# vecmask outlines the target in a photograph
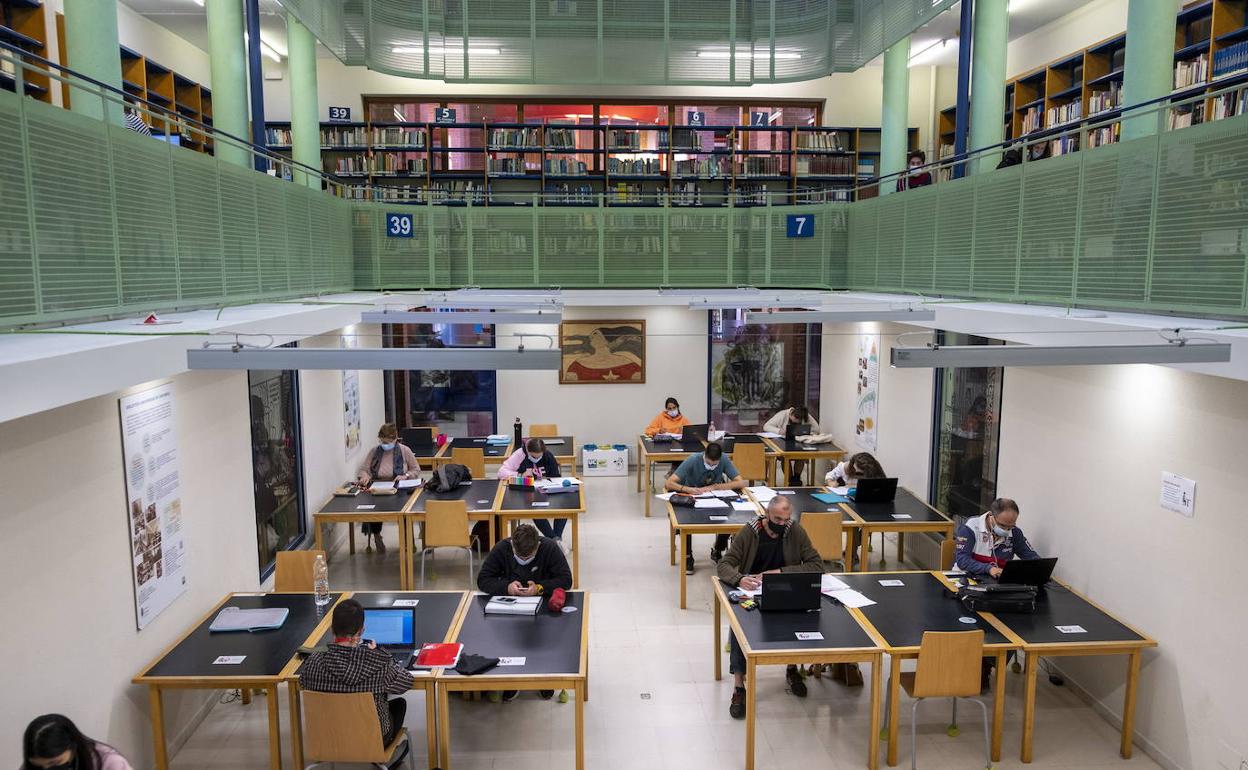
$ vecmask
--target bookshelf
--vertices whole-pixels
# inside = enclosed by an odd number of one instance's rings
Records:
[[[35,0],[0,0],[0,40],[37,56],[49,59],[48,40],[45,13],[42,3]],[[23,75],[25,94],[40,101],[51,103],[51,79],[39,71],[27,69]],[[16,73],[10,70],[8,63],[0,66],[0,88],[11,91],[16,90]]]
[[[865,127],[777,126],[694,126],[632,123],[591,125],[567,122],[485,122],[464,123],[368,122],[321,124],[322,158],[325,172],[358,184],[350,196],[402,203],[448,205],[530,206],[536,193],[545,193],[542,206],[594,206],[605,193],[605,206],[679,206],[704,208],[727,206],[727,195],[735,193],[734,206],[765,205],[768,198],[792,204],[852,200],[854,186],[878,175],[880,128]],[[288,155],[291,150],[290,122],[266,123],[266,141],[271,151]],[[909,147],[918,147],[918,128],[909,128]]]

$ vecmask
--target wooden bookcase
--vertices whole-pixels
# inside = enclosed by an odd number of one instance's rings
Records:
[[[42,3],[37,0],[0,0],[0,40],[46,59],[52,58],[48,49],[48,37],[45,13]],[[41,72],[27,69],[23,76],[25,94],[43,102],[51,102],[51,79]],[[16,87],[16,74],[0,69],[0,88],[11,91]]]

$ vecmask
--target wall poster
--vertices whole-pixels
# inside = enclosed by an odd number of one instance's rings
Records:
[[[875,452],[877,448],[877,426],[879,367],[879,336],[872,334],[862,334],[859,339],[856,373],[857,377],[856,389],[857,395],[857,419],[855,431],[857,444],[868,451]]]
[[[359,383],[359,374],[357,370],[342,370],[342,386],[344,413],[345,447],[346,454],[349,460],[352,454],[352,450],[359,446],[361,429]]]
[[[560,384],[641,384],[645,382],[645,320],[628,320],[624,321],[563,321],[560,325],[560,341],[561,355]]]
[[[181,509],[177,437],[172,384],[165,384],[119,398],[119,404],[131,543],[137,626],[140,631],[186,590],[184,530]]]

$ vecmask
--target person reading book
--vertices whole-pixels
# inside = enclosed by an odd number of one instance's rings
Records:
[[[507,480],[518,478],[555,478],[561,475],[560,465],[552,453],[547,449],[544,441],[540,438],[529,438],[523,447],[516,450],[503,464],[497,473],[497,478]],[[562,537],[568,519],[534,519],[534,523],[543,536],[554,541],[565,553]]]
[[[398,430],[394,423],[385,423],[380,427],[378,435],[379,445],[367,454],[357,474],[357,482],[360,487],[368,488],[374,481],[395,481],[417,478],[422,471],[418,460],[407,446],[398,442]],[[383,553],[387,550],[382,537],[382,522],[367,522],[362,524],[362,530],[367,538],[371,538],[370,549],[375,542],[378,553]]]

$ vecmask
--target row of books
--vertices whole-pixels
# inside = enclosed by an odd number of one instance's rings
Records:
[[[1027,108],[1023,116],[1021,126],[1021,134],[1027,134],[1042,128],[1042,109],[1038,106]]]
[[[802,149],[842,151],[848,146],[848,142],[842,140],[842,132],[797,132],[797,148]]]
[[[664,172],[661,166],[659,158],[627,159],[608,157],[607,162],[607,168],[608,174],[629,175],[662,175]]]
[[[362,155],[355,156],[341,156],[333,159],[332,171],[337,174],[367,174],[370,170],[369,157]]]
[[[611,129],[607,131],[606,145],[609,149],[616,150],[641,150],[641,132],[634,130]]]
[[[1243,114],[1248,110],[1248,88],[1237,92],[1224,94],[1213,100],[1212,120],[1218,120]]]
[[[558,128],[547,126],[545,130],[545,146],[549,149],[577,149],[577,136],[578,132],[571,129],[563,128]]]
[[[487,173],[494,174],[523,174],[536,171],[537,169],[535,164],[528,163],[524,158],[489,158],[487,166]]]
[[[484,192],[480,183],[472,181],[461,182],[457,181],[440,181],[433,183],[427,192],[427,200],[432,203],[463,202],[471,201],[475,204],[485,203]]]
[[[1214,52],[1212,74],[1216,78],[1236,73],[1248,69],[1248,39],[1231,45]]]
[[[766,205],[769,197],[769,191],[766,184],[745,184],[737,187],[735,191],[735,205],[755,205],[759,206]],[[784,190],[774,190],[771,192],[788,192]]]
[[[593,205],[597,203],[592,185],[564,183],[560,184],[547,184],[545,188],[546,201],[567,204]]]
[[[490,147],[540,147],[539,128],[523,128],[491,129],[489,143]]]
[[[1057,138],[1049,142],[1049,151],[1051,156],[1058,156],[1078,151],[1079,147],[1079,137],[1075,135]]]
[[[322,146],[362,146],[366,144],[366,131],[364,127],[351,127],[340,126],[336,127],[321,127],[321,140]]]
[[[942,144],[938,146],[937,156],[938,160],[943,160],[954,155],[955,147],[953,144]],[[953,170],[953,166],[943,166],[938,169],[938,181],[946,181],[952,179]]]
[[[745,156],[738,161],[736,172],[736,176],[776,176],[788,173],[784,158],[772,156]],[[827,160],[819,157],[814,160]]]
[[[293,144],[293,134],[291,129],[268,127],[265,132],[267,145],[289,145]]]
[[[381,154],[372,156],[372,161],[370,165],[372,172],[386,174],[396,174],[400,173],[424,175],[428,171],[427,160],[422,157],[413,158],[390,154]]]
[[[1121,104],[1121,82],[1114,81],[1110,83],[1109,88],[1092,92],[1088,99],[1090,117],[1100,113],[1118,108]]]
[[[546,158],[543,163],[546,174],[561,175],[588,175],[588,165],[584,162],[575,160],[574,158]]]
[[[1077,99],[1065,105],[1050,108],[1046,110],[1045,121],[1045,125],[1050,127],[1062,125],[1070,122],[1079,120],[1082,116],[1082,105],[1080,100]]]
[[[713,178],[729,177],[726,159],[710,157],[675,161],[674,172],[676,176],[695,176]]]
[[[1204,122],[1205,112],[1205,103],[1202,101],[1191,105],[1191,109],[1176,109],[1170,110],[1168,117],[1168,128],[1171,130],[1188,127]]]
[[[1195,59],[1177,62],[1174,68],[1174,88],[1178,89],[1207,82],[1209,74],[1209,58],[1207,54],[1201,54]]]
[[[799,188],[797,193],[795,202],[799,204],[831,202],[848,202],[852,200],[852,190],[848,188],[821,187],[817,188]]]
[[[810,175],[849,175],[854,173],[854,159],[848,156],[814,157],[800,156],[796,160],[796,171],[799,176]]]
[[[372,144],[383,146],[406,146],[418,148],[423,148],[426,143],[426,135],[423,129],[399,127],[382,127],[372,129]]]
[[[1113,123],[1112,125],[1091,131],[1088,135],[1088,143],[1090,148],[1115,143],[1119,141],[1120,133],[1120,123]]]

